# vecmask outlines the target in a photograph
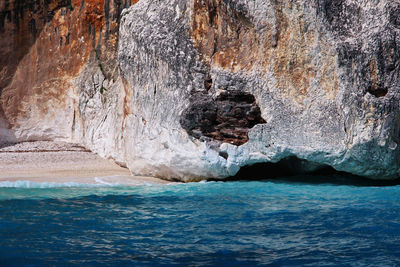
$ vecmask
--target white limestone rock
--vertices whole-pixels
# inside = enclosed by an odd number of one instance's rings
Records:
[[[119,46],[119,63],[126,90],[130,95],[126,107],[129,111],[124,118],[121,136],[124,145],[118,147],[128,166],[134,174],[155,176],[186,181],[207,178],[223,178],[235,175],[242,166],[263,162],[275,162],[292,157],[307,160],[310,171],[322,166],[331,166],[337,170],[375,179],[394,179],[399,177],[400,143],[400,32],[399,3],[391,1],[361,1],[343,0],[334,2],[322,0],[270,1],[260,0],[216,1],[212,0],[196,1],[174,0],[158,1],[142,0],[137,4],[124,11],[120,27]],[[232,119],[232,123],[242,126],[241,118],[221,110],[230,104],[232,109],[244,103],[236,99],[229,103],[219,97],[222,91],[233,98],[237,91],[253,96],[264,121],[248,130],[248,141],[243,144],[234,135],[246,130],[239,127],[224,126],[223,121]],[[199,109],[197,125],[189,122]],[[215,105],[214,112],[206,113]]]

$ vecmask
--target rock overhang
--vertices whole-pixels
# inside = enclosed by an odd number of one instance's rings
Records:
[[[397,44],[393,20],[392,3],[386,2],[377,6],[356,4],[344,0],[333,5],[330,1],[315,1],[311,3],[303,1],[255,1],[251,4],[244,1],[194,1],[184,4],[180,1],[168,1],[171,13],[163,12],[162,17],[179,18],[178,30],[160,22],[163,32],[151,27],[152,34],[161,39],[166,32],[170,33],[169,39],[173,40],[176,35],[187,44],[183,50],[187,57],[198,60],[195,67],[174,60],[172,54],[178,52],[181,48],[164,53],[162,47],[150,41],[152,54],[160,57],[173,53],[161,60],[171,68],[164,70],[171,75],[176,75],[177,70],[190,77],[199,77],[195,83],[186,81],[185,88],[179,84],[168,90],[182,92],[184,97],[174,100],[180,102],[173,128],[184,128],[188,134],[181,134],[196,145],[186,151],[190,156],[199,157],[201,163],[197,167],[210,170],[203,172],[221,178],[238,171],[241,167],[260,162],[275,162],[293,156],[318,164],[328,165],[338,170],[366,176],[375,179],[390,179],[398,177],[399,153],[396,147],[398,124],[394,122],[398,116],[395,103],[399,96],[395,81],[397,77]],[[236,93],[253,96],[260,112],[260,120],[248,127],[249,135],[240,141],[226,140],[237,148],[223,149],[224,136],[234,136],[235,123],[222,115],[231,131],[221,128],[222,132],[215,131],[218,112],[225,109],[224,104],[218,108],[218,92]],[[378,14],[379,19],[360,16],[357,23],[340,25],[358,14],[365,14],[372,10]],[[379,38],[364,25],[376,24],[381,18],[388,22],[378,24],[381,29]],[[153,15],[163,11],[146,1],[141,1],[142,6],[150,9]],[[140,24],[143,32],[146,22],[130,17],[130,25]],[[370,156],[364,151],[375,149],[377,155],[370,163]],[[140,88],[133,88],[134,92],[141,96]],[[136,37],[134,32],[130,37],[134,42]],[[179,70],[180,66],[188,67],[185,71]],[[137,12],[137,8],[133,7],[130,14]],[[149,67],[148,71],[160,71]],[[141,46],[145,41],[141,35]],[[121,52],[130,47],[124,46]],[[382,58],[390,59],[386,63]]]

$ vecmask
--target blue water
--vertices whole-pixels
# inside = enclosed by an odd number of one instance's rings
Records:
[[[0,266],[214,266],[252,266],[261,265],[284,266],[400,266],[400,186],[376,187],[365,187],[346,185],[314,184],[304,184],[284,182],[210,182],[157,186],[122,187],[118,186],[100,187],[72,184],[65,185],[24,183],[0,183]]]

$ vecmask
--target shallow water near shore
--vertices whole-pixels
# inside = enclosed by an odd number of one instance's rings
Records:
[[[262,181],[238,182],[216,182],[160,185],[148,184],[140,186],[64,184],[21,182],[0,182],[0,266],[87,265],[183,266],[194,265],[232,266],[259,265],[294,266],[400,266],[400,186],[388,186],[382,187],[276,181]]]

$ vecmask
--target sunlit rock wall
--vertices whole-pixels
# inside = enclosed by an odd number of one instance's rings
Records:
[[[187,180],[209,177],[221,178],[233,175],[243,166],[261,162],[275,162],[294,156],[308,161],[313,170],[327,165],[339,170],[376,179],[390,179],[399,177],[400,137],[400,2],[385,0],[378,1],[278,0],[273,1],[259,0],[250,1],[242,0],[174,0],[158,1],[143,0],[123,12],[120,30],[119,62],[129,97],[126,101],[124,124],[124,138],[129,138],[129,145],[124,148],[128,165],[134,173]]]
[[[330,165],[337,170],[377,179],[393,179],[399,177],[400,141],[400,2],[385,0],[339,1],[323,0],[164,0],[75,0],[0,0],[0,142],[39,140],[60,140],[77,142],[105,157],[112,158],[122,165],[127,165],[133,173],[187,181],[208,178],[225,178],[236,174],[241,167],[264,162],[276,162],[297,157],[302,172],[313,171]]]
[[[118,100],[123,88],[119,74],[117,58],[118,32],[121,11],[137,1],[134,0],[0,0],[0,142],[8,142],[38,140],[63,140],[81,143],[97,151],[104,156],[110,156],[115,150],[115,141],[119,133],[117,127]]]

